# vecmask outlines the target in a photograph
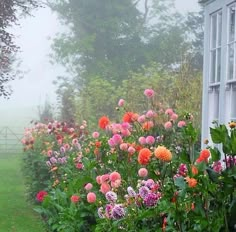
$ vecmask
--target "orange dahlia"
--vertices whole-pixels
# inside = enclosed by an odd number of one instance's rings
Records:
[[[136,113],[130,112],[126,112],[123,116],[123,122],[126,122],[131,123],[137,120],[138,116],[138,114]]]
[[[147,165],[149,163],[151,156],[151,152],[148,148],[144,148],[139,151],[138,160],[139,164],[143,165]]]
[[[207,149],[203,149],[200,153],[200,158],[204,159],[208,159],[210,156],[210,151]]]
[[[107,129],[105,128],[109,125],[110,121],[108,117],[104,116],[102,116],[99,120],[98,124],[101,129]]]
[[[194,178],[186,177],[186,181],[187,181],[189,187],[192,188],[196,187],[197,184],[197,180]]]
[[[155,149],[154,153],[156,157],[157,158],[163,161],[167,162],[171,161],[172,157],[172,155],[170,151],[171,150],[169,150],[164,146],[159,146]]]
[[[147,131],[149,131],[152,127],[153,129],[154,124],[153,121],[147,121],[143,123],[142,128]]]

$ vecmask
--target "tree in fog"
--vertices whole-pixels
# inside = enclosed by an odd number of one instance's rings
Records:
[[[7,97],[10,95],[10,91],[6,86],[9,81],[15,78],[15,77],[12,71],[12,65],[14,61],[14,57],[18,49],[14,42],[14,35],[8,31],[10,27],[18,22],[20,15],[24,14],[28,14],[34,8],[38,7],[40,1],[36,0],[1,0],[0,3],[0,96]]]
[[[174,9],[174,0],[122,0],[118,1],[96,0],[48,0],[52,9],[58,13],[60,19],[67,27],[67,31],[56,37],[53,46],[53,60],[66,66],[69,74],[72,77],[73,87],[79,91],[79,107],[84,107],[84,112],[91,112],[87,115],[101,114],[100,109],[104,108],[97,100],[104,97],[111,90],[110,86],[116,87],[109,101],[117,99],[119,95],[118,89],[122,87],[122,82],[129,79],[131,72],[145,75],[145,67],[150,66],[153,62],[161,64],[161,67],[171,72],[176,71],[176,67],[180,67],[187,57],[191,57],[191,64],[199,70],[201,67],[195,65],[198,49],[193,42],[197,41],[200,32],[191,32],[194,28],[194,21],[200,20],[193,14],[186,17],[179,13]],[[107,81],[107,90],[99,88],[101,92],[94,93],[92,87],[96,83],[102,83],[102,81]],[[88,102],[84,96],[88,97],[96,95],[96,100]],[[68,94],[61,91],[59,97],[62,101],[63,94]],[[107,108],[102,112],[109,114],[110,110]],[[93,92],[88,96],[86,96],[85,92]],[[96,107],[92,107],[95,101],[97,102]],[[74,98],[74,94],[71,94],[70,98]],[[86,106],[82,104],[86,101]],[[187,36],[191,33],[191,37]]]

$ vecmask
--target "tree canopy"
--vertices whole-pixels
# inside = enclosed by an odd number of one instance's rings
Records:
[[[11,79],[14,79],[14,75],[11,72],[11,67],[14,60],[14,56],[18,49],[14,41],[14,35],[9,32],[9,27],[17,23],[18,20],[21,14],[29,14],[32,9],[38,7],[41,1],[33,0],[1,0],[0,3],[0,96],[9,97],[10,92],[6,85]]]

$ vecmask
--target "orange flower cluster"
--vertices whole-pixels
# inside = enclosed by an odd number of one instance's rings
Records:
[[[197,184],[197,180],[194,178],[186,177],[186,181],[187,181],[189,187],[192,188],[196,187]]]
[[[144,148],[139,151],[138,160],[139,164],[143,165],[147,165],[149,163],[151,156],[151,152],[148,148]]]
[[[102,116],[99,120],[98,124],[101,129],[107,129],[105,128],[109,125],[110,121],[108,117],[104,116]]]
[[[154,152],[154,153],[156,157],[157,158],[163,161],[167,162],[171,161],[172,157],[172,155],[170,151],[171,150],[169,150],[164,146],[158,146]]]
[[[199,163],[199,162],[203,162],[203,161],[207,163],[208,161],[209,156],[210,158],[210,151],[207,149],[203,149],[200,153],[200,155],[198,159],[195,161]]]

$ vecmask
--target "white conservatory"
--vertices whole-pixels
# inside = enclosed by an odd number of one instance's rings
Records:
[[[209,127],[212,126],[212,121],[216,120],[220,123],[227,123],[232,120],[236,121],[236,0],[198,0],[204,6],[205,18],[205,28],[204,51],[204,60],[203,83],[203,101],[202,124],[202,138],[209,138]]]

